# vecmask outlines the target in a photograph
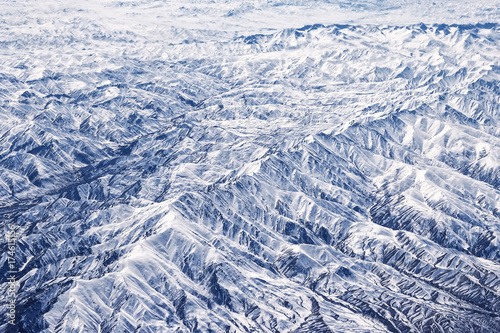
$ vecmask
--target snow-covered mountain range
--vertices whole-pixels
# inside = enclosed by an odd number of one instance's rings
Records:
[[[18,282],[15,325],[8,324],[9,298],[0,300],[0,331],[35,332],[500,332],[500,39],[499,2],[435,1],[254,1],[89,1],[74,4],[55,0],[39,3],[30,0],[0,2],[0,227],[6,232],[11,225],[18,226],[15,256]],[[1,239],[1,294],[8,295],[9,243]]]

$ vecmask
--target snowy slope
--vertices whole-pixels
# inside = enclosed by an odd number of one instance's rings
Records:
[[[0,78],[0,221],[5,229],[10,222],[20,226],[17,256],[19,282],[16,330],[24,332],[496,332],[500,331],[500,92],[500,26],[498,2],[430,2],[363,1],[355,5],[342,1],[256,1],[252,6],[242,1],[90,1],[80,4],[54,0],[41,3],[15,1],[1,3]],[[2,240],[2,291],[7,291],[7,243]],[[1,313],[7,315],[7,302],[2,298]],[[0,329],[7,332],[9,325],[2,321]]]

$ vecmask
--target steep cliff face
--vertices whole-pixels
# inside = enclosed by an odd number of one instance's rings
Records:
[[[16,254],[18,289],[16,329],[24,332],[500,332],[500,106],[499,27],[495,24],[441,25],[320,25],[234,36],[202,30],[167,31],[165,36],[122,30],[76,19],[60,22],[42,20],[33,32],[12,28],[0,47],[5,56],[0,62],[0,217],[2,227],[19,226]],[[7,241],[2,240],[2,293],[8,289]],[[233,15],[250,15],[256,8],[240,7]],[[13,25],[12,17],[5,16],[2,31]],[[0,307],[5,318],[9,304],[2,299]],[[129,8],[133,2],[122,2],[119,8]],[[3,321],[0,327],[6,331],[10,326]]]

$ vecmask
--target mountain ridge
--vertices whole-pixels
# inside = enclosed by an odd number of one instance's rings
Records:
[[[314,26],[218,41],[149,47],[154,53],[141,57],[141,44],[123,54],[105,50],[93,56],[98,65],[76,54],[67,66],[50,59],[43,71],[36,67],[38,59],[24,61],[31,75],[2,66],[1,88],[0,177],[2,223],[13,222],[21,228],[18,250],[20,280],[17,329],[27,332],[78,331],[211,332],[266,332],[349,331],[494,332],[500,327],[498,189],[499,122],[498,93],[498,25],[481,24],[464,29],[451,25],[394,27],[366,26]],[[16,54],[3,62],[18,63]],[[7,257],[2,256],[3,273]]]

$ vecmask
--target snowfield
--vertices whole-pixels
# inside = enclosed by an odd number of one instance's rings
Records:
[[[0,1],[0,227],[6,232],[12,224],[18,227],[15,259],[18,283],[15,326],[8,323],[9,297],[0,299],[0,332],[267,332],[271,333],[376,332],[500,332],[500,5],[499,1],[358,1],[167,1],[15,1]],[[1,295],[8,295],[9,245],[6,237],[1,238]]]

